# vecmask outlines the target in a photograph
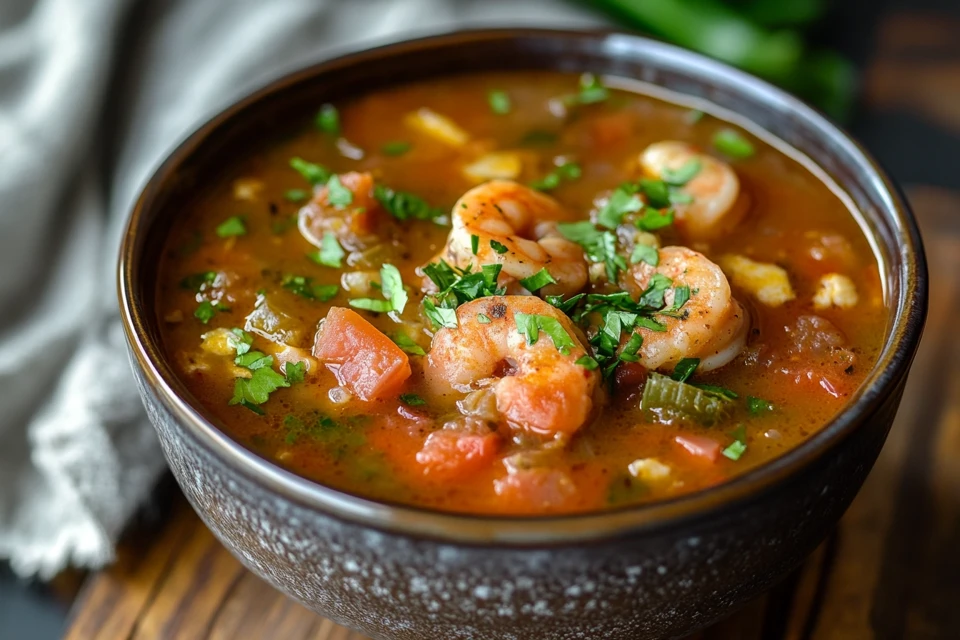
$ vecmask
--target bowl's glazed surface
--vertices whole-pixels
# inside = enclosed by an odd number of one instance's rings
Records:
[[[718,619],[797,565],[825,536],[849,504],[878,455],[893,418],[920,335],[926,307],[926,271],[916,225],[898,193],[875,163],[848,137],[801,102],[745,74],[671,46],[624,34],[506,30],[455,34],[376,49],[321,64],[283,78],[222,112],[183,143],[148,183],[132,215],[119,263],[121,305],[139,388],[172,469],[191,504],[216,535],[248,567],[319,613],[376,638],[608,638],[678,637]],[[261,459],[230,439],[202,412],[165,362],[160,347],[154,307],[157,255],[170,222],[166,212],[214,173],[221,160],[241,151],[250,133],[306,111],[309,106],[390,84],[455,72],[520,68],[589,71],[639,79],[712,102],[743,116],[810,156],[853,198],[876,245],[890,314],[885,350],[867,382],[837,419],[785,456],[714,489],[654,505],[580,516],[530,519],[459,516],[376,503],[314,484]]]

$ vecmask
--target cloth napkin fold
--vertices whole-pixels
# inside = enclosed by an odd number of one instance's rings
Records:
[[[114,543],[128,518],[145,502],[165,463],[136,393],[117,316],[114,271],[120,236],[128,211],[151,172],[178,141],[212,113],[278,73],[347,49],[461,27],[525,25],[573,27],[598,25],[599,19],[583,6],[559,0],[145,0],[4,0],[0,5],[0,555],[21,575],[51,576],[68,564],[97,568],[113,559]]]

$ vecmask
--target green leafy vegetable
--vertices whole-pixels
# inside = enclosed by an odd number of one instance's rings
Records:
[[[478,323],[483,324],[490,324],[491,320],[487,315],[482,313],[478,313],[476,317]]]
[[[426,355],[425,350],[416,342],[414,340],[404,333],[396,333],[390,337],[396,345],[402,348],[400,349],[409,354],[420,356]]]
[[[547,285],[556,283],[556,281],[545,268],[541,268],[538,272],[531,276],[524,278],[519,281],[524,288],[531,292],[535,292]]]
[[[235,351],[238,356],[243,355],[249,352],[252,346],[253,340],[253,336],[239,328],[233,328],[229,331],[232,333],[228,337],[228,343]]]
[[[583,73],[580,78],[578,93],[564,97],[563,102],[568,105],[587,105],[602,102],[608,99],[609,95],[609,91],[598,77],[591,73]]]
[[[471,235],[471,249],[473,255],[477,255],[479,247],[479,242],[480,238],[476,235]]]
[[[331,104],[323,104],[317,114],[315,120],[317,128],[326,133],[336,136],[340,134],[340,120],[338,110]]]
[[[247,232],[246,224],[243,218],[236,216],[232,216],[221,223],[216,229],[216,234],[221,238],[225,238],[245,235]]]
[[[489,243],[493,251],[498,254],[503,254],[507,252],[508,248],[503,244],[495,240],[491,239]]]
[[[439,221],[445,219],[446,213],[441,209],[432,207],[421,198],[413,194],[396,191],[380,184],[374,186],[374,195],[388,213],[400,221],[411,219]]]
[[[774,405],[769,401],[753,396],[748,396],[746,402],[748,410],[751,415],[760,415],[774,410]]]
[[[207,272],[192,274],[185,277],[179,283],[180,288],[187,290],[199,292],[206,286],[213,285],[217,277],[217,273],[213,271],[207,271]]]
[[[225,312],[231,309],[219,303],[214,303],[205,299],[204,301],[200,302],[194,313],[194,317],[201,321],[201,323],[206,324],[215,316],[217,312]]]
[[[332,174],[328,169],[320,165],[309,162],[298,157],[292,157],[289,162],[290,167],[297,171],[303,177],[309,182],[314,185],[321,184],[327,182]]]
[[[649,232],[657,231],[674,223],[675,213],[669,209],[662,211],[649,207],[644,210],[644,215],[636,219],[634,224],[639,229]]]
[[[641,408],[665,419],[682,418],[694,420],[706,426],[711,426],[726,417],[731,409],[731,400],[723,396],[670,378],[654,372],[650,372],[646,383],[641,401]]]
[[[420,396],[416,394],[412,393],[406,393],[398,395],[401,402],[409,406],[414,407],[423,406],[427,405],[427,401]]]
[[[685,382],[693,375],[700,363],[700,358],[683,358],[676,365],[671,375],[672,379],[679,382]]]
[[[734,461],[739,460],[747,448],[746,437],[746,431],[744,425],[740,424],[730,435],[735,439],[731,444],[722,451],[722,455]]]
[[[350,299],[349,305],[356,308],[380,312],[388,312],[395,311],[402,314],[408,300],[408,294],[404,288],[401,276],[397,268],[390,264],[383,264],[380,271],[381,281],[381,289],[385,300],[381,300],[366,298]]]
[[[334,233],[327,231],[322,236],[320,250],[307,254],[307,258],[319,265],[335,268],[340,268],[342,265],[342,261],[346,254],[339,243]]]
[[[541,331],[550,337],[554,345],[562,354],[567,355],[577,345],[558,320],[552,317],[534,314],[518,313],[514,314],[515,322],[519,333],[526,336],[528,344],[532,345],[537,342]]]
[[[437,307],[429,297],[423,299],[423,307],[425,314],[431,321],[435,328],[456,328],[458,325],[456,313],[454,308]]]
[[[353,194],[350,190],[343,186],[337,175],[331,175],[327,182],[327,199],[329,203],[338,209],[342,209],[352,204],[353,200]]]
[[[385,155],[393,157],[397,157],[405,154],[412,148],[412,144],[410,142],[402,141],[392,141],[384,144],[381,148],[381,152]]]
[[[628,213],[638,212],[644,208],[643,203],[635,193],[621,187],[613,192],[598,214],[597,219],[598,224],[609,229],[615,229],[622,221],[624,216]]]
[[[698,175],[702,167],[702,161],[695,157],[690,159],[677,169],[664,168],[661,172],[661,178],[668,186],[684,186],[691,180]]]
[[[500,115],[504,115],[509,113],[511,109],[511,101],[509,96],[505,91],[499,90],[493,90],[488,93],[488,103],[493,113]]]
[[[730,129],[722,129],[716,133],[713,139],[713,146],[722,153],[734,159],[746,159],[752,157],[755,153],[755,148],[752,143],[737,131]]]
[[[569,161],[565,161],[555,167],[555,169],[540,179],[530,184],[530,187],[542,191],[549,191],[559,186],[562,181],[570,181],[580,178],[582,174],[582,170],[579,164]]]
[[[575,364],[582,366],[589,370],[594,370],[598,368],[599,364],[596,359],[595,359],[589,355],[583,355],[575,361]]]
[[[283,196],[285,200],[294,203],[300,203],[304,202],[310,198],[310,192],[303,189],[289,189],[284,192]]]
[[[630,264],[636,264],[640,262],[643,262],[655,267],[659,264],[659,253],[656,247],[642,244],[638,244],[633,247],[630,259]]]
[[[687,112],[684,117],[685,122],[690,125],[696,124],[702,120],[705,114],[704,112],[699,110],[694,109]]]
[[[339,288],[337,284],[314,284],[313,279],[309,277],[285,274],[281,281],[281,286],[299,296],[311,300],[316,300],[322,302],[328,301],[337,295]]]
[[[266,365],[262,365],[253,370],[251,378],[236,378],[235,383],[234,394],[228,404],[233,405],[241,405],[262,415],[262,411],[255,407],[264,403],[269,399],[270,394],[279,389],[291,386],[286,379],[272,368],[272,356],[265,356],[269,361]]]
[[[304,362],[291,362],[286,363],[284,367],[285,379],[290,384],[296,384],[304,381],[306,369]]]
[[[601,231],[595,228],[593,224],[588,221],[570,223],[559,223],[556,228],[565,238],[582,246],[587,256],[592,262],[603,263],[605,266],[607,277],[611,282],[616,282],[619,271],[627,268],[626,260],[617,253],[617,240],[614,233],[610,231]]]

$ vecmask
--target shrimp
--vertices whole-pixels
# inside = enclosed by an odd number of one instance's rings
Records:
[[[471,189],[461,197],[452,210],[452,228],[446,246],[439,256],[454,266],[463,268],[471,264],[502,264],[502,274],[512,280],[521,280],[546,269],[556,282],[540,289],[541,294],[572,294],[582,289],[587,281],[587,265],[581,246],[556,234],[548,234],[549,222],[565,218],[564,209],[554,199],[513,181],[494,180]],[[478,237],[476,255],[473,251],[474,236]]]
[[[570,319],[558,309],[535,296],[491,296],[468,302],[457,309],[458,327],[443,328],[435,335],[425,368],[427,384],[434,393],[445,395],[454,391],[465,392],[487,385],[493,386],[497,409],[512,428],[546,437],[571,435],[584,425],[594,406],[594,395],[598,390],[598,372],[575,363],[587,353],[579,334]],[[565,332],[569,340],[559,337],[565,344],[557,345],[549,330],[541,329],[535,342],[530,345],[528,337],[520,332],[517,322],[523,319],[522,314],[533,316],[542,324],[547,323]]]
[[[666,331],[659,332],[644,328],[638,329],[642,334],[643,342],[639,352],[640,363],[649,369],[670,369],[684,358],[700,358],[699,371],[707,371],[719,368],[731,361],[741,352],[745,344],[749,323],[746,311],[732,295],[730,286],[720,267],[701,254],[688,248],[675,246],[659,249],[659,264],[655,267],[645,263],[637,263],[623,278],[624,287],[636,296],[645,290],[654,274],[660,274],[671,279],[674,285],[665,291],[664,299],[667,309],[675,303],[675,287],[686,286],[690,288],[690,298],[679,311],[681,317],[657,316],[657,320],[666,326]]]
[[[736,173],[728,164],[698,151],[687,143],[672,141],[665,141],[651,144],[640,154],[640,164],[645,173],[663,180],[665,170],[676,171],[691,161],[700,162],[699,171],[680,188],[694,199],[690,204],[675,204],[676,226],[688,239],[703,241],[711,239],[737,224],[746,210],[740,201],[740,183]]]
[[[316,247],[321,247],[324,235],[332,232],[342,246],[351,251],[363,249],[376,241],[377,215],[379,204],[373,195],[374,180],[371,174],[367,173],[350,172],[337,176],[341,186],[350,192],[350,203],[346,205],[334,205],[329,202],[329,186],[316,187],[312,200],[300,209],[298,216],[298,227],[303,237]]]

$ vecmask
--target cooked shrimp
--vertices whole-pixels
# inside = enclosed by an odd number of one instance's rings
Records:
[[[498,411],[513,428],[545,436],[572,434],[583,426],[591,412],[599,379],[598,372],[574,363],[587,353],[574,326],[568,317],[556,308],[534,296],[493,296],[468,302],[457,309],[458,327],[443,328],[435,335],[425,368],[428,385],[436,393],[464,392],[487,385],[493,386]],[[535,343],[529,344],[528,337],[520,332],[517,324],[518,314],[532,315],[556,324],[570,339],[561,352],[547,330],[541,330]]]
[[[666,326],[666,331],[660,332],[642,328],[643,343],[638,354],[641,363],[649,369],[670,369],[684,358],[700,358],[699,370],[706,371],[719,368],[734,359],[744,347],[749,324],[746,312],[739,302],[732,297],[730,286],[721,269],[701,254],[688,248],[675,246],[659,249],[659,266],[653,267],[645,263],[636,264],[624,277],[624,286],[636,295],[645,290],[654,274],[658,273],[671,279],[674,285],[666,291],[664,297],[667,309],[673,305],[675,297],[674,287],[687,285],[692,295],[680,310],[680,317],[657,316],[657,320]]]
[[[452,210],[452,229],[446,246],[440,256],[453,266],[462,267],[469,265],[498,263],[502,265],[502,275],[512,280],[522,280],[545,268],[557,283],[542,288],[542,294],[569,294],[579,292],[587,283],[587,265],[581,246],[557,235],[547,235],[544,230],[548,223],[565,217],[561,205],[551,198],[521,184],[505,180],[494,180],[473,188],[461,197]],[[477,254],[473,254],[473,236],[477,236]]]
[[[329,202],[329,189],[326,185],[315,188],[313,199],[301,208],[298,217],[298,226],[302,236],[314,246],[321,247],[324,235],[332,232],[342,246],[351,251],[365,248],[378,240],[375,234],[377,218],[378,203],[373,194],[374,180],[370,173],[349,172],[338,176],[339,183],[351,194],[351,202],[346,205],[334,205]]]
[[[664,170],[677,170],[693,161],[700,163],[700,170],[680,189],[694,198],[690,204],[674,204],[677,228],[690,240],[709,240],[735,225],[744,214],[744,206],[739,206],[740,184],[736,173],[728,164],[698,151],[686,142],[664,141],[650,145],[640,154],[640,163],[643,171],[654,177],[663,179]]]

